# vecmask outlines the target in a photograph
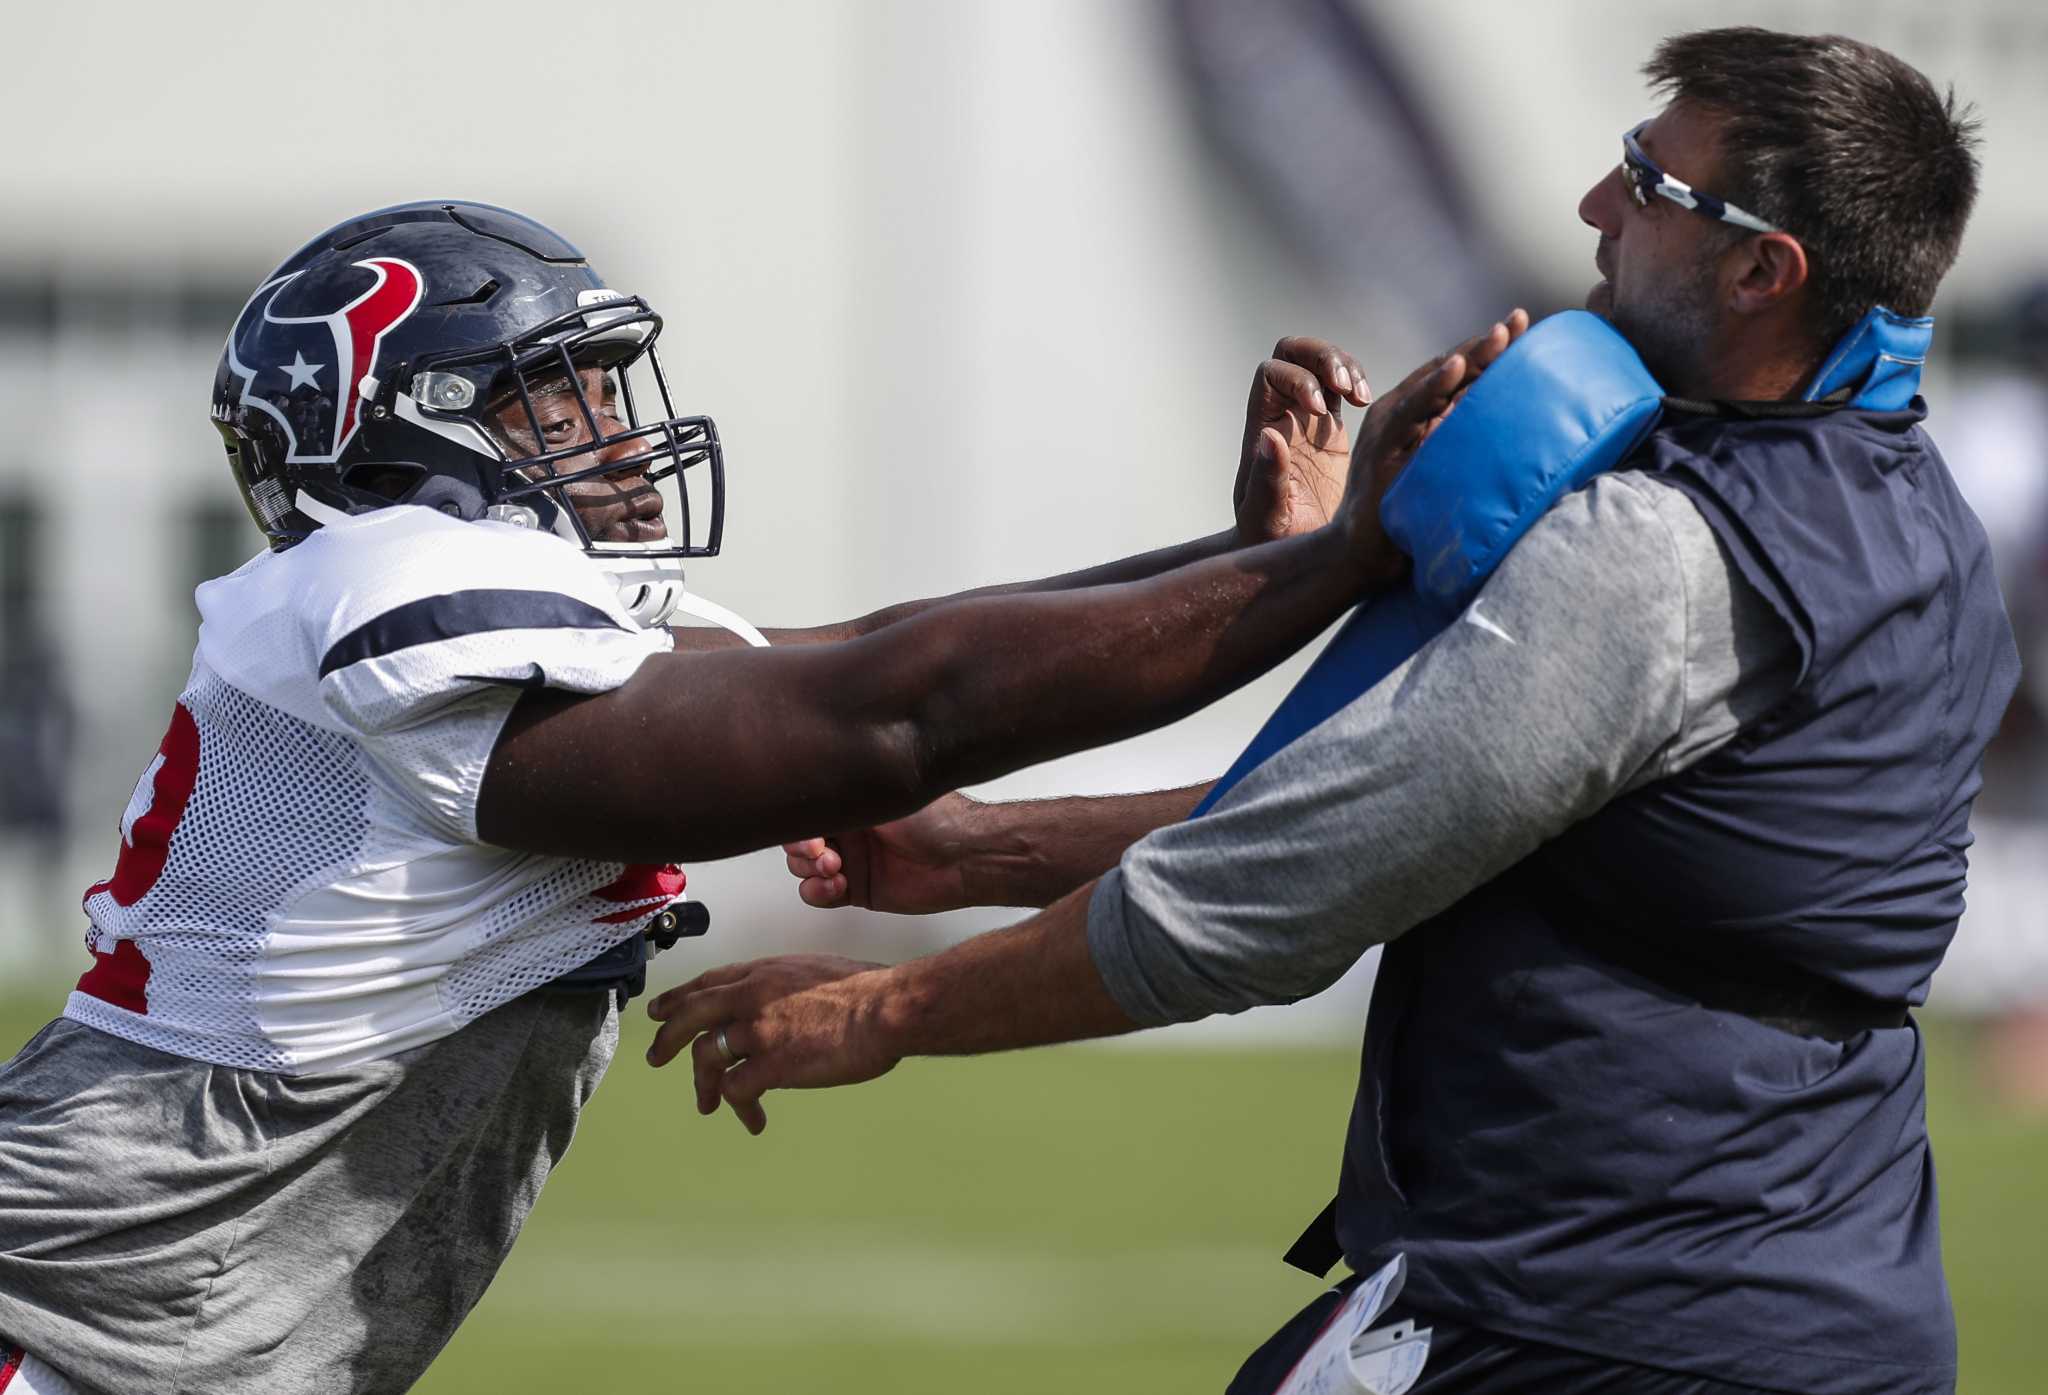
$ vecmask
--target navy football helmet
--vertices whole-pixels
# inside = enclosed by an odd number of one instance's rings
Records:
[[[487,204],[439,201],[395,206],[360,216],[319,235],[266,278],[237,318],[217,371],[210,410],[250,513],[275,548],[289,547],[318,527],[301,498],[352,514],[402,503],[553,531],[581,547],[613,575],[627,608],[644,624],[661,624],[682,594],[681,559],[717,554],[724,524],[723,458],[715,426],[707,416],[678,416],[654,348],[663,322],[644,299],[610,290],[574,246],[538,222]],[[641,526],[634,542],[593,537],[563,488],[603,477],[662,495],[659,527]],[[633,510],[640,520],[657,516],[644,497]],[[546,400],[554,417],[545,428],[535,405]]]

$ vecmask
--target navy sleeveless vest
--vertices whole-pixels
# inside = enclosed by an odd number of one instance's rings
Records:
[[[1366,1272],[1405,1251],[1410,1300],[1482,1327],[1621,1359],[1814,1395],[1949,1391],[1955,1380],[1955,1329],[1940,1261],[1934,1176],[1924,1124],[1921,1040],[1912,1025],[1809,1036],[1797,1026],[1812,1012],[1920,1004],[1962,911],[1969,818],[1983,751],[2017,682],[2018,662],[1981,529],[1923,431],[1919,399],[1908,409],[1754,421],[1671,412],[1628,463],[1684,490],[1796,638],[1801,670],[1790,698],[1698,766],[1619,800],[1387,949],[1375,989],[1336,1210],[1337,1236],[1353,1268]],[[1786,1020],[1727,1003],[1753,985],[1756,1002],[1787,1003]]]

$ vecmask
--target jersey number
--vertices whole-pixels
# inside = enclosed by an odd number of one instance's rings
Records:
[[[187,807],[196,785],[200,744],[196,722],[181,703],[175,707],[170,725],[157,753],[139,779],[120,823],[122,841],[113,877],[87,889],[86,902],[105,892],[121,907],[131,907],[154,887],[166,866],[171,838]],[[103,938],[96,928],[87,938],[96,963],[79,981],[79,990],[132,1011],[145,1012],[149,964],[131,939],[116,940],[110,953],[100,948]]]

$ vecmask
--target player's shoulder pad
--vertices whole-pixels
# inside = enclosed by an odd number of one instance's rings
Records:
[[[1417,452],[1382,500],[1381,519],[1389,537],[1414,560],[1411,583],[1366,603],[1342,627],[1194,812],[1200,817],[1256,765],[1360,696],[1416,653],[1467,605],[1519,539],[1562,497],[1624,460],[1653,429],[1662,411],[1663,392],[1625,339],[1597,316],[1572,310],[1534,325],[1470,386]]]
[[[1583,311],[1569,311],[1547,318],[1531,328],[1469,387],[1390,488],[1382,504],[1382,522],[1389,535],[1414,560],[1414,587],[1422,597],[1455,611],[1467,603],[1520,537],[1562,496],[1625,459],[1654,427],[1662,411],[1663,391],[1625,338],[1599,317]]]
[[[633,629],[610,583],[577,547],[551,534],[490,522],[463,522],[424,508],[400,506],[326,525],[298,548],[298,611],[318,641],[321,675],[414,644],[491,631],[548,628]]]
[[[420,507],[396,506],[327,522],[306,542],[201,589],[201,656],[236,687],[318,725],[363,731],[391,726],[491,684],[564,687],[589,693],[616,686],[646,654],[667,648],[667,635],[641,631],[622,610],[613,586],[576,547],[554,536],[495,523],[466,523]]]

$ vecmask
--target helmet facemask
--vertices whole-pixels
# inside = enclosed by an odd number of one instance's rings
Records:
[[[230,330],[215,376],[209,410],[250,513],[275,550],[297,546],[332,518],[414,503],[463,520],[493,520],[557,533],[609,571],[629,612],[642,624],[660,624],[681,600],[683,560],[718,552],[723,524],[723,459],[711,420],[678,415],[654,347],[663,323],[644,300],[607,289],[579,250],[552,230],[513,211],[460,200],[434,200],[374,210],[318,234],[260,284]]]
[[[393,409],[402,419],[479,453],[482,517],[515,525],[547,529],[578,545],[611,576],[630,615],[645,626],[665,622],[682,597],[683,559],[715,555],[721,544],[724,507],[723,458],[715,427],[707,416],[678,416],[655,347],[662,321],[642,299],[586,290],[588,304],[502,344],[425,355],[409,366],[410,381],[394,395]],[[435,503],[408,490],[400,501]],[[431,493],[438,477],[429,476],[418,488]]]

